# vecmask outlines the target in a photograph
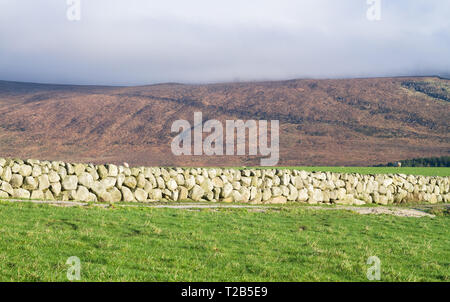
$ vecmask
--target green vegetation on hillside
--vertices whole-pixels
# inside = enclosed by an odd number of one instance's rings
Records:
[[[330,166],[326,167],[317,167],[299,166],[297,167],[275,167],[278,169],[293,169],[309,171],[316,172],[324,172],[349,173],[372,174],[403,174],[412,175],[435,176],[444,176],[442,177],[450,176],[450,168],[446,167],[334,167]],[[260,168],[259,166],[254,168]],[[266,167],[269,168],[274,168],[272,167]],[[238,169],[243,169],[243,167]]]
[[[436,99],[439,99],[445,101],[450,102],[450,83],[443,81],[405,81],[401,83],[403,87],[420,92]]]
[[[368,257],[377,256],[381,261],[381,281],[449,281],[450,274],[449,258],[450,218],[447,214],[433,218],[406,218],[382,215],[378,216],[361,215],[345,211],[318,211],[303,209],[299,207],[281,207],[277,209],[212,209],[194,210],[139,208],[122,208],[104,209],[96,207],[81,208],[73,207],[69,208],[21,203],[0,202],[0,281],[66,281],[67,257],[76,256],[81,260],[81,281],[367,281]]]
[[[400,161],[402,167],[450,167],[450,156],[443,156],[441,157],[421,158],[417,158],[408,160],[404,160]],[[397,164],[391,162],[386,165],[386,166],[391,167],[397,166],[395,165]]]

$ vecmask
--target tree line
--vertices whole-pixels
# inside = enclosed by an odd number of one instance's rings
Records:
[[[398,166],[398,162],[399,164],[400,162],[402,167],[450,167],[450,156],[440,156],[442,157],[420,158],[419,158],[404,160],[397,162],[391,162],[386,164],[376,165],[379,167],[387,166],[388,167]]]

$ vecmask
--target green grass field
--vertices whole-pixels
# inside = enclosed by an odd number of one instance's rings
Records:
[[[255,209],[218,209],[192,210],[118,207],[113,209],[72,207],[68,208],[26,203],[0,202],[0,281],[66,281],[67,257],[76,256],[81,259],[81,281],[367,281],[366,272],[370,266],[366,262],[369,256],[377,256],[381,261],[381,281],[450,281],[450,216],[444,215],[433,218],[406,218],[383,215],[379,216],[361,215],[345,211],[317,211],[296,207],[282,207],[263,211]]]
[[[371,174],[403,174],[412,175],[435,176],[450,176],[450,167],[334,167],[330,166],[326,167],[316,167],[300,166],[298,167],[277,167],[280,169],[294,169],[318,172],[316,171],[327,172],[348,173]]]

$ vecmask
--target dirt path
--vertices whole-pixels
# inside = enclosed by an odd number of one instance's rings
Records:
[[[355,212],[359,214],[366,215],[370,214],[377,215],[384,214],[403,217],[434,217],[436,216],[425,212],[421,209],[407,208],[393,207],[379,206],[373,207],[339,206],[339,205],[334,207],[326,206],[303,206],[300,208],[315,210],[347,210]],[[182,203],[160,204],[143,204],[139,203],[133,204],[125,204],[115,203],[114,206],[123,207],[138,207],[161,208],[181,209],[190,210],[201,209],[238,208],[245,208],[263,212],[272,209],[279,209],[281,206],[271,205],[237,205],[197,203]],[[96,206],[106,208],[110,207],[112,205],[104,203],[92,203],[69,201],[53,201],[31,200],[7,199],[4,201],[15,202],[28,202],[38,204],[46,204],[65,207],[78,206]],[[430,208],[435,205],[426,205],[421,208]],[[443,205],[446,207],[450,207],[450,205]]]

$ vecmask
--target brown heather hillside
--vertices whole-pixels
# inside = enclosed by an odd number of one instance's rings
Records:
[[[203,111],[203,119],[217,119],[221,121],[228,119],[280,119],[280,165],[370,165],[411,158],[450,155],[449,119],[450,115],[450,80],[431,78],[385,78],[330,80],[292,80],[288,81],[194,85],[168,84],[134,87],[114,87],[47,85],[7,82],[0,82],[0,156],[94,162],[128,162],[135,165],[217,165],[224,166],[247,165],[260,165],[257,157],[209,157],[205,156],[179,157],[173,156],[170,149],[172,122],[178,119],[188,119],[192,124],[194,111]]]

